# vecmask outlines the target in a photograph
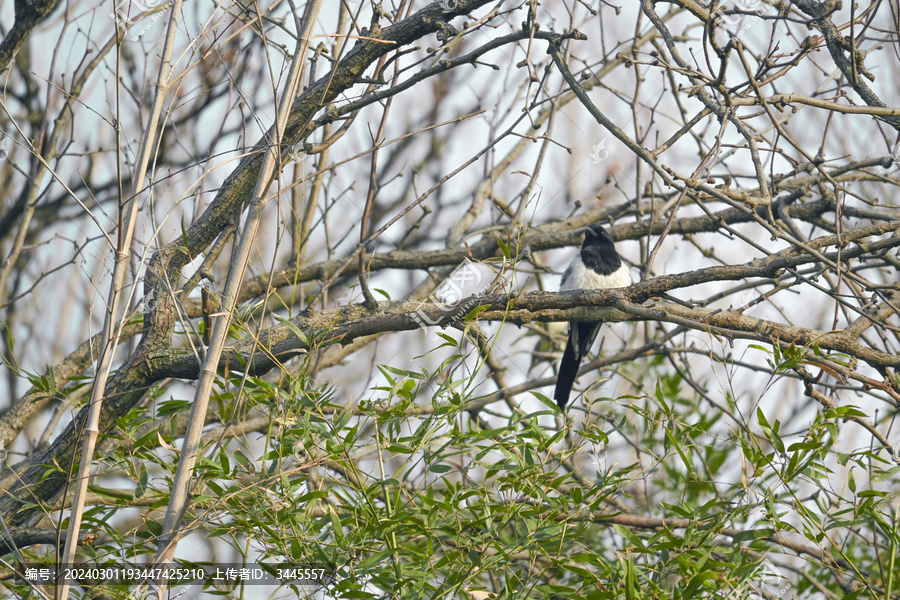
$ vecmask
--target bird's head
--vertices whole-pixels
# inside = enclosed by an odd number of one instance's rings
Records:
[[[595,223],[585,228],[585,238],[582,246],[603,245],[613,245],[613,240],[609,234],[600,223]]]

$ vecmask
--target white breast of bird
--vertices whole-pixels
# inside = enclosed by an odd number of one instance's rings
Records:
[[[580,257],[575,257],[567,269],[571,274],[565,278],[560,287],[560,291],[567,291],[581,289],[606,289],[624,287],[631,285],[633,281],[629,267],[624,263],[615,271],[608,275],[601,275],[588,268],[581,262]]]

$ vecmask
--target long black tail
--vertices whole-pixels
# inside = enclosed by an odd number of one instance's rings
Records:
[[[572,387],[579,369],[581,358],[576,355],[572,340],[570,335],[560,365],[554,395],[555,400],[561,410],[564,409],[568,402]]]

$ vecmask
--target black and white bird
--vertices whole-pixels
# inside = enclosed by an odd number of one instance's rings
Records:
[[[561,282],[560,291],[604,289],[631,286],[632,278],[628,266],[624,264],[616,250],[611,237],[598,222],[585,229],[585,237],[579,255],[575,256],[564,271]],[[568,402],[572,387],[582,360],[591,348],[602,322],[570,322],[568,340],[559,369],[554,397],[560,409],[564,409]]]

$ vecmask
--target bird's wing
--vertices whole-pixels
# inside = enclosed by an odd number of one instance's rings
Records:
[[[578,263],[580,263],[580,256],[574,256],[564,271],[562,276],[559,288],[560,291],[566,291],[576,289],[578,288],[574,283],[574,272]]]
[[[597,336],[602,322],[571,322],[569,326],[569,331],[576,357],[580,360],[587,354]]]

